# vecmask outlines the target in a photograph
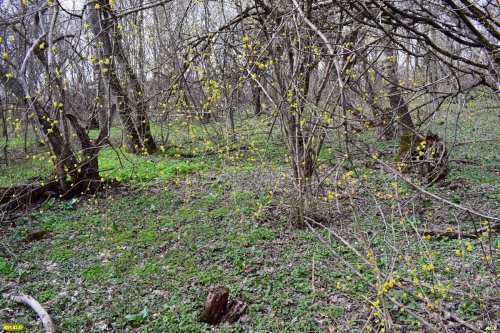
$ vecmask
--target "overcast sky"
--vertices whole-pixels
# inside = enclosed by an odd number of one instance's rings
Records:
[[[74,10],[81,10],[84,3],[84,0],[60,0],[60,2],[65,9]]]

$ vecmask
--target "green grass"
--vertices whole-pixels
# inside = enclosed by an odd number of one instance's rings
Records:
[[[93,290],[115,290],[120,293],[119,300],[108,306],[106,311],[98,311],[103,296],[102,292],[79,296],[87,305],[72,304],[74,313],[90,313],[91,317],[68,322],[64,311],[53,315],[63,331],[78,331],[85,327],[87,331],[98,331],[92,326],[99,321],[111,321],[117,328],[131,325],[125,319],[126,314],[135,313],[146,307],[158,316],[145,318],[139,325],[142,331],[168,331],[174,327],[180,332],[205,331],[209,327],[196,321],[196,315],[209,287],[217,285],[229,285],[233,294],[242,293],[251,305],[249,311],[254,329],[289,330],[311,329],[316,325],[311,316],[290,325],[290,318],[323,307],[314,305],[311,298],[309,257],[297,254],[293,249],[303,247],[307,251],[309,238],[302,238],[276,248],[269,246],[279,239],[280,226],[265,225],[254,228],[244,216],[234,210],[232,198],[248,199],[248,206],[255,206],[255,196],[251,193],[230,192],[226,195],[210,195],[218,186],[208,182],[199,193],[193,193],[188,202],[176,200],[183,195],[185,188],[152,194],[119,195],[112,201],[97,198],[87,202],[83,201],[76,209],[61,210],[56,206],[42,213],[37,213],[32,217],[51,230],[49,238],[29,246],[18,260],[30,259],[27,274],[19,285],[21,290],[31,290],[36,297],[42,298],[55,309],[70,301],[70,295],[82,288]],[[57,264],[57,277],[54,284],[34,284],[38,281],[45,281],[48,261]],[[9,261],[3,260],[2,280],[9,279],[11,273]],[[11,234],[10,246],[17,247],[23,243],[21,234]],[[324,279],[334,285],[335,280],[331,273],[324,271]],[[294,307],[286,306],[286,299],[301,299]],[[75,273],[83,280],[79,283],[70,282]],[[292,260],[297,268],[290,273],[287,265]],[[279,318],[269,318],[267,311],[274,311]],[[27,220],[19,228],[28,228],[32,223]],[[328,307],[324,311],[339,312]]]
[[[186,186],[154,193],[116,194],[112,201],[97,197],[88,201],[82,200],[76,209],[61,210],[56,205],[50,210],[34,214],[32,218],[51,230],[49,238],[25,247],[17,261],[1,258],[0,263],[1,280],[5,282],[14,278],[11,266],[24,261],[26,273],[20,281],[19,291],[28,291],[53,309],[61,309],[69,303],[72,307],[52,313],[61,331],[99,331],[94,325],[98,322],[109,322],[116,329],[137,329],[143,332],[169,331],[173,328],[180,332],[207,331],[210,327],[195,320],[208,288],[219,285],[230,286],[232,295],[241,294],[249,304],[248,315],[250,322],[238,324],[230,330],[279,331],[297,332],[326,329],[336,318],[353,317],[338,301],[332,302],[330,297],[349,294],[360,302],[364,302],[363,296],[371,290],[342,265],[332,265],[335,259],[311,231],[292,231],[282,224],[265,224],[253,226],[248,216],[236,213],[233,199],[242,205],[246,200],[249,207],[255,207],[255,194],[247,191],[231,191],[224,195],[210,195],[218,186],[212,182],[207,182],[185,200]],[[411,252],[430,251],[434,253],[431,260],[437,268],[450,259],[450,253],[465,246],[460,241],[446,240],[430,240],[423,246],[415,242]],[[458,272],[446,271],[444,265],[431,273],[420,272],[415,275],[421,280],[430,280],[435,275],[452,282]],[[470,300],[460,306],[466,318],[478,312],[478,303]],[[9,247],[18,248],[23,242],[23,233],[9,233]],[[359,260],[349,251],[333,241],[332,246],[346,258],[354,263]],[[139,313],[145,307],[150,314],[137,322],[129,322],[125,316]],[[377,252],[385,248],[384,233],[372,240]],[[319,281],[313,290],[311,282],[313,257],[315,262],[315,276]],[[466,260],[477,251],[476,241],[472,241],[474,250],[464,254],[459,260]],[[411,304],[402,294],[390,291],[392,296]],[[374,278],[368,267],[360,267],[367,278]],[[33,223],[26,219],[16,230],[30,227]],[[420,267],[428,262],[416,258],[413,267]],[[313,318],[329,318],[322,326]],[[411,278],[415,277],[403,269],[400,276]],[[109,292],[113,302],[103,303]],[[379,267],[384,267],[382,251]],[[223,331],[231,329],[223,325],[218,330]],[[79,317],[72,321],[67,319],[75,315]],[[401,318],[410,324],[412,318]],[[106,312],[100,309],[106,303]],[[95,290],[88,294],[83,290]],[[58,268],[49,268],[56,263]]]
[[[9,186],[26,184],[28,179],[34,178],[42,180],[46,180],[50,175],[52,168],[52,163],[44,156],[38,156],[38,154],[36,159],[30,158],[26,158],[20,163],[11,164],[7,166],[3,165],[0,165],[0,187],[5,187]],[[44,159],[40,161],[39,157],[44,157]]]
[[[6,258],[0,257],[0,277],[3,278],[8,278],[13,275],[14,271],[13,272],[12,266]]]
[[[122,150],[116,152],[111,149],[106,149],[101,152],[99,159],[100,167],[103,171],[102,176],[106,178],[114,178],[120,181],[131,182],[141,182],[153,180],[169,180],[175,177],[183,176],[200,170],[204,167],[205,161],[197,159],[193,160],[186,160],[178,158],[173,158],[162,156],[138,156]]]
[[[491,273],[482,256],[489,239],[455,240],[444,238],[420,239],[413,228],[426,226],[440,228],[455,226],[453,217],[459,218],[466,232],[472,226],[465,215],[419,196],[408,186],[399,183],[406,218],[401,225],[397,208],[389,198],[379,198],[380,210],[370,198],[377,192],[391,193],[393,179],[361,160],[356,162],[359,174],[368,176],[356,189],[356,200],[364,200],[356,210],[357,223],[348,199],[340,200],[340,215],[332,202],[321,202],[318,207],[328,225],[350,242],[363,259],[322,228],[298,230],[291,226],[287,212],[289,194],[293,189],[287,176],[289,170],[279,138],[272,137],[267,147],[267,135],[252,135],[253,122],[241,124],[241,145],[252,147],[247,151],[205,155],[222,148],[217,144],[204,151],[202,125],[192,129],[195,139],[181,127],[171,128],[177,148],[150,156],[137,156],[121,150],[104,149],[99,156],[102,177],[121,180],[122,186],[96,195],[79,198],[76,202],[55,201],[18,219],[14,225],[5,225],[0,239],[15,255],[4,252],[0,258],[0,285],[12,291],[28,293],[43,302],[61,332],[101,332],[100,327],[108,325],[114,331],[137,332],[300,332],[359,331],[373,312],[370,307],[379,295],[338,258],[346,260],[371,283],[377,283],[376,273],[368,263],[368,247],[376,254],[373,261],[382,272],[391,272],[408,281],[418,281],[435,287],[417,285],[413,290],[470,320],[482,311],[481,300],[442,293],[437,287],[447,285],[479,295],[491,295]],[[447,180],[461,182],[457,190],[434,184],[429,190],[452,200],[481,209],[494,211],[498,192],[498,178],[488,168],[498,168],[498,142],[475,142],[452,149],[451,158],[477,160],[480,168],[453,163]],[[196,317],[210,287],[228,285],[232,297],[241,296],[249,306],[244,320],[232,325],[221,324],[215,328],[197,321]],[[3,186],[22,183],[31,176],[50,176],[51,169],[48,161],[29,158],[1,170],[0,182]],[[473,113],[463,122],[468,125],[481,114],[480,127],[466,127],[467,134],[459,140],[478,139],[491,132],[494,126],[490,115]],[[416,311],[425,307],[426,302],[396,286],[386,293]],[[27,323],[35,330],[39,328],[32,312],[0,298],[0,308],[14,308],[17,321]],[[390,305],[391,316],[407,331],[421,331],[418,320]],[[50,230],[47,239],[32,243],[23,241],[28,232],[42,228]],[[331,162],[336,151],[327,146],[320,158]],[[192,152],[197,149],[199,156],[192,158],[175,157],[180,152]],[[121,131],[112,129],[112,140],[119,145]],[[12,319],[12,314],[0,311],[0,323]],[[334,189],[334,179],[325,179],[324,190]],[[381,143],[380,149],[390,149],[391,144]],[[493,248],[493,257],[498,260],[498,252]],[[316,232],[326,241],[326,245],[318,239]],[[475,281],[470,288],[466,281]]]

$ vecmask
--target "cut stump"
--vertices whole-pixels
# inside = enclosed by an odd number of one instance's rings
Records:
[[[222,317],[222,321],[224,321],[230,323],[230,324],[236,322],[246,310],[247,308],[247,304],[240,300],[233,300],[235,301],[231,301],[227,308],[225,315]]]
[[[224,286],[220,286],[210,291],[205,302],[202,310],[199,316],[199,321],[214,325],[220,322],[221,319],[226,311],[227,303],[228,305],[229,288]]]
[[[225,286],[219,286],[210,291],[205,302],[202,310],[199,315],[198,320],[212,325],[216,325],[222,321],[226,322],[230,324],[236,322],[247,309],[247,304],[242,299],[238,297],[235,300],[228,302],[229,288]]]

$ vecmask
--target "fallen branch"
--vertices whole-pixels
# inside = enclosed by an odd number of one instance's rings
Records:
[[[54,327],[51,319],[47,312],[40,303],[30,296],[22,294],[17,296],[11,296],[11,299],[15,302],[24,304],[28,306],[34,310],[39,317],[42,322],[44,329],[46,333],[54,333]]]
[[[463,232],[452,230],[447,230],[425,229],[421,229],[417,228],[416,231],[422,236],[428,236],[447,237],[453,239],[459,239],[466,238],[475,239],[479,237],[482,233],[487,232],[500,232],[500,223],[496,222],[494,223],[480,228],[473,232]]]
[[[448,205],[482,218],[493,221],[500,221],[500,218],[487,215],[462,205],[457,204],[448,200],[428,191],[421,187],[417,185],[401,173],[396,170],[388,164],[378,158],[373,159],[389,171],[415,189],[426,195],[438,200]],[[352,144],[367,156],[373,158],[372,154],[357,145],[354,143]]]
[[[6,245],[2,242],[0,242],[0,243],[9,255],[13,257],[13,258],[17,258],[17,255],[13,253],[11,249]],[[1,223],[1,219],[0,221]]]
[[[0,188],[0,208],[7,209],[7,206],[15,206],[16,208],[21,205],[27,205],[45,198],[49,192],[57,192],[59,188],[59,184],[55,181],[50,181],[43,185],[28,185],[16,186],[8,188]]]
[[[348,261],[333,249],[330,242],[325,240],[313,227],[311,223],[319,226],[326,230],[338,240],[344,244],[348,248],[360,259],[366,264],[374,268],[372,263],[367,259],[347,241],[330,228],[329,228],[318,222],[306,216],[305,217],[305,222],[308,227],[316,236],[323,245],[341,262],[345,265],[371,288],[376,292],[379,293],[379,288],[368,279],[361,271],[357,269]],[[388,300],[397,306],[405,309],[410,314],[417,319],[427,328],[429,332],[438,332],[440,331],[438,327],[428,321],[412,309],[392,298],[386,295],[386,299]],[[380,272],[384,279],[387,279],[387,276]]]
[[[455,146],[461,146],[469,144],[475,144],[484,142],[488,142],[492,141],[499,142],[500,140],[500,138],[489,138],[485,139],[475,140],[460,142],[455,144]]]
[[[475,239],[479,236],[475,233],[445,230],[423,229],[416,229],[416,230],[421,236],[425,236],[446,237],[452,239],[461,239],[466,238]]]
[[[460,159],[452,159],[454,160],[449,160],[449,162],[455,162],[459,163],[466,164],[470,167],[482,169],[487,171],[496,172],[500,172],[500,169],[486,167],[479,165],[475,165],[481,162],[468,160]]]
[[[7,214],[23,207],[28,207],[46,200],[51,197],[55,197],[64,200],[74,197],[81,196],[85,194],[93,194],[120,183],[114,180],[84,179],[74,184],[67,191],[63,191],[57,181],[51,181],[43,185],[26,185],[7,188],[0,188],[0,221],[2,221]]]

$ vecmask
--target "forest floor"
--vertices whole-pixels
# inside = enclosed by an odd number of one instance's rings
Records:
[[[336,236],[323,227],[298,229],[291,225],[288,216],[289,193],[293,193],[285,151],[276,136],[257,135],[253,122],[252,133],[240,141],[245,150],[222,150],[207,139],[191,138],[179,128],[174,148],[157,155],[137,157],[120,151],[118,159],[114,149],[105,149],[100,158],[103,176],[121,181],[121,185],[105,192],[68,201],[51,200],[12,221],[4,221],[0,231],[0,294],[25,293],[34,296],[50,313],[58,332],[356,332],[384,330],[377,316],[378,296],[370,285],[377,280],[377,271],[353,250],[374,255],[378,267],[396,279],[385,292],[403,305],[385,304],[395,332],[426,331],[425,325],[405,310],[412,309],[431,318],[441,308],[483,330],[494,328],[498,311],[495,263],[499,258],[500,240],[491,236],[477,239],[452,239],[444,237],[425,237],[414,231],[419,228],[474,230],[486,221],[431,199],[403,184],[399,185],[405,199],[396,205],[404,205],[405,219],[396,218],[390,196],[391,178],[367,157],[356,156],[360,177],[367,187],[387,194],[379,200],[381,208],[373,207],[362,188],[357,195],[330,201],[328,189],[336,183],[326,183],[320,195],[325,206],[321,222],[335,232]],[[429,186],[427,190],[458,204],[498,217],[500,162],[498,134],[498,116],[477,106],[463,116],[455,147],[451,151],[450,171],[445,181]],[[248,305],[247,313],[236,323],[213,326],[197,322],[196,318],[210,287],[228,285],[232,297],[240,296]],[[24,156],[21,143],[13,142],[11,166],[0,166],[0,186],[25,183],[31,177],[50,177],[50,166],[46,153],[38,152]],[[0,301],[0,323],[23,323],[29,332],[41,331],[41,325],[32,310],[2,297]],[[181,151],[190,144],[219,153],[191,158],[180,157]],[[48,230],[46,238],[28,243],[25,236],[36,230]],[[380,151],[390,156],[395,147],[380,144]],[[355,217],[352,210],[353,201],[365,210]],[[334,148],[325,150],[325,166],[329,165],[328,156],[336,154]],[[269,128],[269,121],[260,120],[263,132]],[[468,330],[455,321],[455,332]],[[371,250],[367,252],[363,240],[366,235]],[[241,139],[245,136],[245,128],[239,128]],[[352,248],[343,244],[340,238],[348,241]]]

